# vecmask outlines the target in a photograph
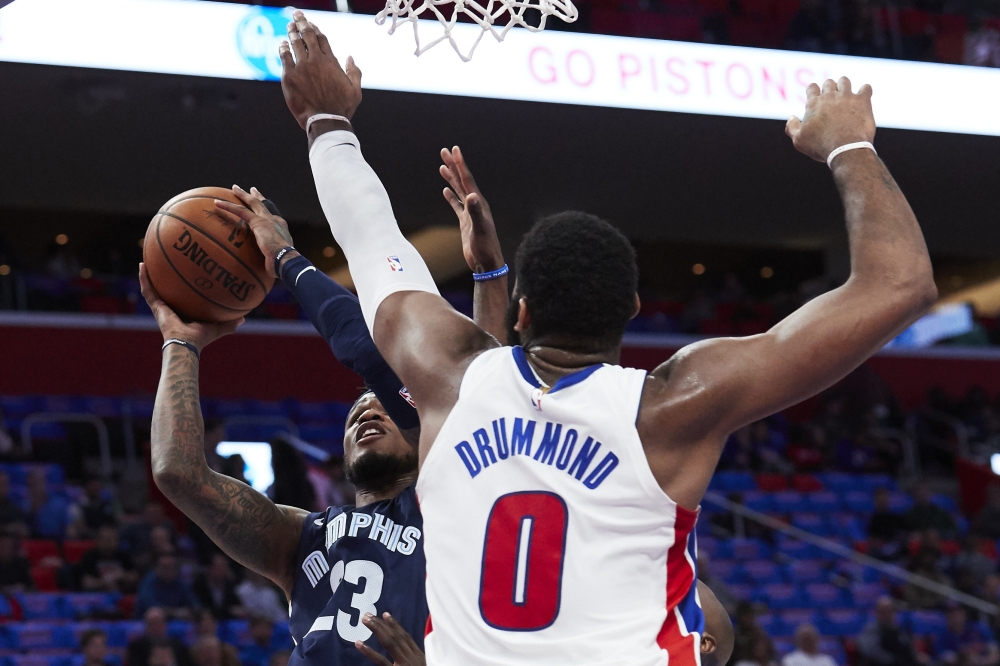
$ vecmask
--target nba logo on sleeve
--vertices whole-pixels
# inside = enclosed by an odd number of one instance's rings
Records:
[[[389,264],[391,271],[396,272],[402,272],[403,268],[400,260],[398,256],[387,256],[387,260]]]
[[[416,410],[416,406],[415,402],[410,395],[406,387],[404,385],[399,391],[399,395],[412,407]]]

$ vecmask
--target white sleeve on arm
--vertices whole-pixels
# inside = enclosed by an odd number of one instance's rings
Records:
[[[347,131],[334,131],[323,134],[315,140],[310,150],[310,161],[320,201],[334,237],[344,251],[369,331],[373,332],[375,314],[381,302],[392,293],[403,291],[422,291],[439,293],[423,259],[401,233],[395,220],[387,192],[375,173],[363,158],[356,135]]]

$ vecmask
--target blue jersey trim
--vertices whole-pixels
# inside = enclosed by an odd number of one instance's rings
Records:
[[[596,364],[562,377],[549,389],[548,394],[551,394],[562,389],[575,385],[585,380],[597,370],[604,366],[602,364]],[[523,378],[534,388],[543,388],[535,375],[528,362],[524,351],[521,346],[513,346],[512,351],[515,362]]]

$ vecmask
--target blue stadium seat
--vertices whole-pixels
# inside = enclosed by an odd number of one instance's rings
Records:
[[[823,556],[823,551],[808,543],[796,539],[786,538],[781,538],[777,544],[777,550],[788,557],[796,559],[811,559]]]
[[[332,402],[334,403],[328,403],[328,407],[331,417],[335,423],[337,425],[342,428],[346,422],[346,420],[352,406],[352,403]]]
[[[239,647],[245,647],[252,642],[249,632],[249,625],[247,620],[232,620],[220,623],[220,627],[219,631],[221,640]]]
[[[43,396],[40,401],[41,411],[51,413],[76,413],[85,411],[85,404],[83,399],[75,396]]]
[[[823,514],[833,513],[840,510],[840,499],[837,493],[829,490],[825,490],[806,494],[804,497],[807,510]]]
[[[8,658],[11,666],[72,666],[72,656],[68,655],[21,654],[17,654]]]
[[[266,416],[288,418],[292,416],[288,406],[284,402],[276,401],[260,401],[254,400],[249,402],[252,411],[250,413],[256,416]]]
[[[196,637],[196,633],[194,625],[189,622],[175,620],[168,623],[168,632],[169,636],[180,639],[189,645],[193,643]]]
[[[83,398],[82,400],[85,411],[95,414],[103,418],[116,418],[121,416],[122,401],[121,398],[113,397],[92,396]]]
[[[854,490],[863,490],[867,488],[860,476],[840,472],[827,472],[816,475],[825,488],[828,490],[840,492],[846,492]]]
[[[76,593],[65,595],[64,603],[69,612],[70,617],[84,618],[96,615],[110,615],[116,612],[121,595],[114,593]]]
[[[300,402],[297,407],[297,418],[302,422],[325,422],[331,418],[330,410],[327,403],[307,402]]]
[[[837,639],[822,638],[819,647],[821,653],[829,655],[837,664],[842,665],[847,663],[847,657],[842,642]]]
[[[23,611],[24,620],[62,619],[70,617],[65,602],[64,596],[60,594],[44,593],[22,593],[15,596]]]
[[[58,422],[40,422],[32,425],[30,431],[32,439],[51,440],[59,440],[68,438],[68,434],[64,426]]]
[[[874,582],[868,582],[866,583],[856,583],[850,586],[850,595],[855,606],[860,607],[873,607],[879,598],[887,594],[885,589],[880,583]]]
[[[71,628],[65,625],[57,625],[41,622],[25,622],[20,624],[9,624],[4,627],[10,648],[18,650],[60,648],[74,648],[75,642]]]
[[[128,408],[134,418],[140,418],[144,419],[151,418],[154,410],[154,398],[150,397],[146,397],[136,398],[128,398]],[[139,300],[144,303],[144,299]]]
[[[332,442],[343,438],[343,429],[332,425],[304,425],[300,427],[300,437],[304,440],[311,443],[322,442]]]
[[[867,488],[871,490],[878,488],[886,488],[890,490],[896,490],[897,486],[895,481],[889,474],[867,474],[861,476],[862,481]]]
[[[123,658],[119,655],[109,653],[106,658],[106,664],[109,666],[123,666]],[[81,654],[76,654],[71,657],[70,666],[85,666],[85,656]]]
[[[775,636],[773,639],[773,644],[775,652],[779,659],[790,653],[795,649],[793,636]]]
[[[792,490],[776,492],[772,494],[772,498],[775,511],[783,513],[791,513],[801,510],[804,506],[802,494],[797,491]]]
[[[870,514],[874,508],[871,491],[847,491],[842,496],[842,502],[845,507],[854,513]]]
[[[889,493],[889,506],[890,510],[899,513],[907,512],[912,504],[912,499],[907,495],[905,493],[893,491]]]
[[[949,512],[958,512],[958,506],[953,498],[943,494],[938,493],[933,495],[931,498],[931,502]]]
[[[791,519],[791,524],[796,527],[812,534],[823,536],[829,535],[831,531],[827,521],[823,516],[813,513],[793,513]]]
[[[697,549],[699,553],[704,553],[713,558],[717,557],[718,547],[719,540],[714,537],[704,533],[703,530],[707,521],[700,520],[697,524],[698,528],[697,532]]]
[[[0,396],[0,407],[4,411],[5,416],[22,419],[26,416],[41,410],[40,402],[38,396]]]
[[[746,491],[757,490],[756,483],[752,474],[748,472],[725,471],[715,472],[710,483],[709,489],[721,492]]]
[[[785,570],[786,577],[791,583],[802,584],[817,582],[822,582],[826,576],[827,568],[826,562],[819,560],[797,560],[786,565]]]
[[[760,491],[748,491],[743,494],[743,504],[748,508],[761,512],[766,513],[774,511],[774,505],[771,493],[767,493]]]
[[[867,619],[864,613],[857,609],[829,609],[824,613],[819,625],[820,631],[824,634],[832,636],[854,636],[860,633],[866,623]]]
[[[215,410],[217,418],[225,418],[233,416],[237,416],[252,415],[253,413],[248,401],[227,399],[221,399],[216,402]]]
[[[909,629],[914,635],[921,636],[940,636],[945,632],[946,626],[946,622],[944,614],[938,611],[912,611],[910,614]]]
[[[843,588],[827,583],[812,583],[804,586],[804,591],[810,606],[814,608],[832,608],[844,606],[846,600]]]
[[[805,601],[800,589],[794,585],[783,583],[765,585],[759,589],[760,595],[760,600],[764,602],[772,609],[785,609],[798,608],[803,606]]]
[[[818,624],[819,615],[815,610],[807,608],[798,608],[800,609],[786,610],[781,612],[780,614],[789,635],[793,635],[798,626],[802,624]]]
[[[0,595],[0,619],[9,616],[13,615],[13,609],[5,595]]]
[[[716,541],[715,551],[711,556],[722,559],[729,559],[733,558],[732,539],[720,539]],[[698,524],[702,524],[700,520]]]
[[[789,633],[786,629],[785,625],[780,615],[771,613],[766,613],[756,616],[757,624],[770,636],[782,635]]]
[[[709,572],[712,576],[720,579],[727,584],[740,583],[746,581],[745,569],[738,563],[732,560],[727,560],[715,559],[710,562],[709,568]]]
[[[736,538],[729,540],[732,549],[732,558],[740,560],[764,559],[772,556],[772,551],[771,547],[759,539],[747,538]]]
[[[842,560],[838,560],[834,570],[836,575],[846,579],[851,584],[869,584],[878,583],[880,579],[879,571],[874,568],[850,561]]]
[[[750,584],[731,584],[727,586],[735,598],[741,601],[753,601],[756,597],[756,587]]]
[[[769,560],[752,560],[744,563],[743,568],[748,582],[752,582],[758,585],[762,585],[785,582],[781,570],[778,565]]]
[[[866,524],[861,521],[855,514],[849,513],[836,513],[828,516],[828,522],[833,532],[846,537],[852,541],[862,541],[867,539],[867,535]]]

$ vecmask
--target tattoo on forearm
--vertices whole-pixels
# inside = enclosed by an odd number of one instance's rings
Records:
[[[204,530],[211,539],[238,562],[273,579],[287,574],[288,563],[281,561],[288,550],[282,542],[290,537],[295,544],[298,536],[293,527],[284,510],[278,507],[267,498],[246,485],[209,469],[204,455],[204,428],[199,401],[197,360],[191,353],[171,353],[159,388],[152,432],[152,452],[154,469],[170,471],[168,475],[172,482],[166,490],[171,501]]]

